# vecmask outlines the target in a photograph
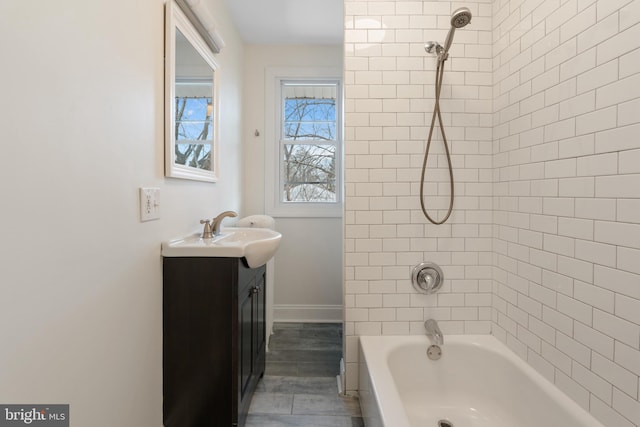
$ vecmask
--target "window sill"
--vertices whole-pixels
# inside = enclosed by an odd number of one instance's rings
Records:
[[[329,208],[322,206],[310,206],[303,208],[285,208],[280,209],[274,208],[266,210],[266,214],[276,218],[341,218],[343,215],[343,207],[341,206],[333,206]]]

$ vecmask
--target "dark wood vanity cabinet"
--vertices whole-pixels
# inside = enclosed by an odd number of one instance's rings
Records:
[[[248,267],[244,259],[203,257],[164,257],[163,262],[163,418],[165,427],[194,427],[243,426],[253,392],[265,368],[265,266],[253,269]]]

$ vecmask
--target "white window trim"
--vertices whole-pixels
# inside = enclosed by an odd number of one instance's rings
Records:
[[[265,190],[265,213],[275,217],[341,217],[343,213],[343,107],[343,97],[342,70],[338,68],[267,68],[265,75]],[[340,105],[336,129],[338,143],[336,149],[336,193],[337,203],[315,203],[311,202],[291,203],[283,203],[280,199],[280,136],[278,127],[281,120],[281,82],[294,80],[307,81],[311,80],[339,82],[337,100]]]

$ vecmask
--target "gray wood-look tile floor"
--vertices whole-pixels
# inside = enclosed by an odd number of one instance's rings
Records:
[[[356,398],[342,396],[338,395],[336,376],[339,372],[339,363],[342,356],[342,324],[310,323],[275,323],[270,343],[270,350],[267,354],[266,372],[253,396],[247,420],[246,427],[363,427],[359,403]]]

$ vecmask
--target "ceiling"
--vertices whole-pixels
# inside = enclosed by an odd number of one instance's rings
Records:
[[[320,45],[343,44],[343,0],[224,0],[245,43],[252,44],[269,44],[273,45],[284,44],[309,44]]]

